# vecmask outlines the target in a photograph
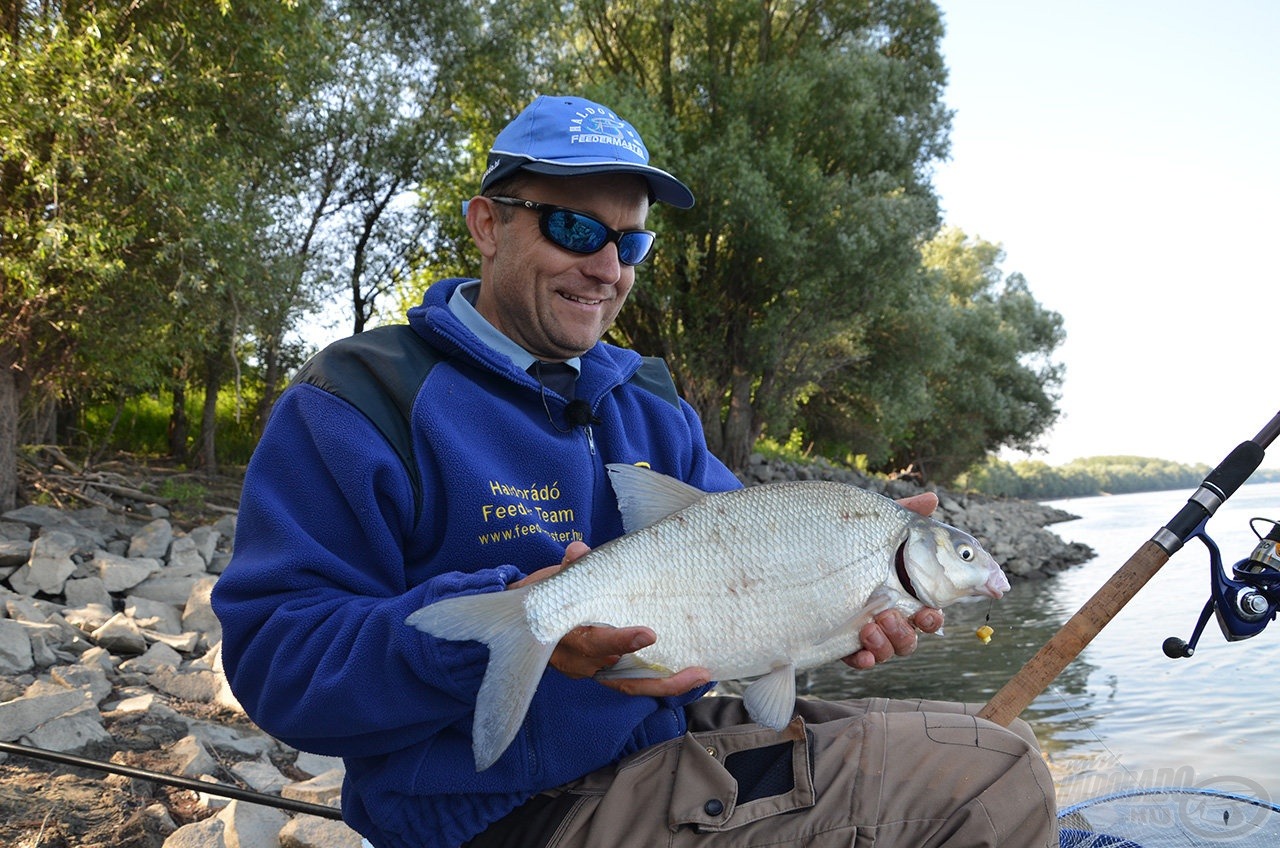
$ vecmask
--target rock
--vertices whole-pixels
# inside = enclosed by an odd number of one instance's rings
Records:
[[[178,774],[188,777],[195,777],[213,772],[217,769],[218,765],[216,761],[209,753],[203,744],[193,735],[188,735],[177,742],[170,748],[168,753],[174,764]]]
[[[133,620],[123,613],[117,613],[100,627],[94,630],[91,635],[95,642],[101,647],[115,654],[141,655],[147,650],[147,644],[141,630]]]
[[[123,592],[133,588],[161,570],[161,561],[156,558],[137,557],[129,558],[102,551],[94,553],[93,565],[109,592],[116,593]]]
[[[60,530],[51,530],[44,533],[32,543],[29,561],[9,577],[10,586],[16,591],[25,595],[34,595],[38,593],[57,595],[61,593],[65,582],[76,570],[76,564],[70,557],[77,547],[76,538]]]
[[[0,674],[8,676],[31,670],[34,666],[31,642],[26,630],[21,623],[8,619],[0,619]]]
[[[187,671],[183,672],[162,667],[148,677],[148,681],[154,688],[185,701],[197,703],[208,703],[214,700],[220,688],[220,682],[217,675],[210,671]]]
[[[279,848],[362,848],[362,839],[359,834],[340,821],[320,818],[315,816],[301,815],[291,820],[279,833]]]
[[[266,806],[235,801],[231,801],[217,816],[225,824],[224,839],[227,848],[262,848],[266,846],[275,846],[279,844],[279,833],[289,822],[289,817],[281,810]]]
[[[168,555],[168,564],[164,571],[164,575],[173,577],[178,576],[203,577],[206,573],[207,563],[198,550],[194,539],[189,536],[180,536],[173,539]]]
[[[169,576],[162,570],[158,574],[151,576],[133,588],[131,594],[137,597],[141,597],[169,604],[179,609],[183,608],[199,578],[192,576]]]
[[[217,551],[217,545],[223,535],[214,527],[207,526],[193,528],[189,535],[194,544],[197,551],[207,566],[212,562]]]
[[[282,797],[322,805],[332,805],[340,800],[345,771],[340,768],[335,768],[302,782],[293,783],[283,788],[281,792]]]
[[[194,585],[185,605],[181,620],[182,630],[203,633],[207,644],[212,645],[221,641],[221,625],[212,608],[211,594],[216,581],[216,577],[204,577]]]
[[[80,707],[44,722],[23,737],[23,743],[37,748],[68,753],[79,753],[90,747],[112,742],[112,738],[103,725],[102,716],[93,704],[85,704]]]
[[[63,611],[62,616],[68,623],[85,632],[91,632],[101,627],[115,615],[110,605],[94,603],[81,607],[69,607]]]
[[[126,598],[124,612],[141,629],[176,635],[182,632],[182,625],[178,609],[170,604],[131,594]]]
[[[93,604],[97,604],[109,607],[112,602],[111,596],[103,580],[98,576],[68,579],[64,585],[64,598],[68,606],[81,607]]]
[[[15,569],[27,563],[30,557],[32,543],[28,540],[13,540],[0,538],[0,569]]]
[[[308,752],[299,752],[293,766],[305,774],[315,777],[335,769],[344,769],[344,764],[341,758],[321,755]]]
[[[164,842],[162,848],[227,848],[225,840],[225,824],[217,815],[203,820],[182,826],[171,834]],[[269,843],[262,848],[271,848]]]
[[[159,560],[164,558],[173,540],[173,529],[171,523],[165,518],[157,518],[144,526],[132,536],[128,551],[128,556],[155,559]]]
[[[0,704],[0,740],[12,742],[24,737],[42,725],[84,704],[86,700],[84,693],[54,684],[37,682],[31,685],[21,697]]]
[[[279,794],[284,787],[290,783],[289,779],[283,775],[280,771],[270,764],[254,760],[248,760],[233,764],[229,770],[251,788],[256,791],[267,794]]]
[[[104,670],[99,667],[91,665],[76,664],[66,665],[51,669],[50,674],[51,680],[69,689],[76,690],[87,694],[94,705],[100,705],[112,692],[112,684]]]
[[[175,669],[182,663],[182,657],[177,651],[165,644],[158,642],[153,644],[140,656],[127,660],[120,665],[121,671],[135,671],[147,674],[153,674],[162,669]]]

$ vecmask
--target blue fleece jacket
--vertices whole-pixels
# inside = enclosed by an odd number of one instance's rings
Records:
[[[403,624],[408,614],[440,597],[501,590],[527,573],[560,561],[567,543],[580,538],[593,547],[622,533],[621,519],[605,473],[606,462],[643,463],[707,491],[735,488],[739,482],[706,448],[700,423],[686,402],[666,398],[631,379],[643,362],[635,352],[600,343],[584,355],[575,393],[593,410],[593,425],[569,427],[563,417],[566,401],[477,339],[446,307],[459,280],[447,280],[428,288],[422,305],[409,311],[409,325],[438,355],[408,410],[411,447],[407,460],[366,414],[321,384],[297,382],[281,396],[249,467],[243,489],[234,557],[215,587],[212,602],[223,627],[223,661],[233,690],[255,723],[298,749],[344,757],[348,772],[343,794],[344,819],[379,848],[430,848],[460,845],[542,789],[555,787],[685,731],[682,706],[703,693],[663,699],[624,696],[589,680],[571,680],[551,668],[544,675],[519,736],[490,769],[476,773],[470,739],[474,702],[488,655],[480,643],[439,641]],[[327,353],[341,359],[346,339]]]

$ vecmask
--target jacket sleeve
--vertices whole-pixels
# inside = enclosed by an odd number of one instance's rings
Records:
[[[468,714],[471,706],[455,694],[478,684],[485,662],[484,648],[472,642],[431,644],[430,661],[424,636],[403,623],[420,606],[450,595],[501,590],[521,573],[513,566],[439,574],[413,586],[407,585],[404,543],[413,519],[413,497],[400,460],[364,417],[346,403],[311,386],[296,386],[282,395],[248,469],[243,490],[233,559],[213,590],[213,606],[223,626],[223,661],[232,690],[253,720],[270,733],[298,748],[339,756],[366,756],[389,752],[426,739]]]

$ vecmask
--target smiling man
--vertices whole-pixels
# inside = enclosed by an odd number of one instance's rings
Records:
[[[703,698],[710,683],[706,669],[686,668],[667,678],[597,682],[593,674],[660,638],[641,621],[577,628],[558,643],[516,738],[491,766],[477,772],[471,741],[474,707],[489,653],[479,643],[438,640],[405,624],[409,614],[443,597],[505,590],[548,576],[592,547],[622,535],[622,522],[604,469],[607,463],[641,463],[709,492],[741,484],[706,448],[701,422],[676,391],[665,364],[599,340],[618,314],[655,244],[645,224],[652,203],[692,206],[689,188],[652,164],[638,132],[610,109],[576,97],[540,97],[496,138],[479,194],[468,203],[466,221],[480,256],[480,277],[432,284],[404,325],[379,328],[333,344],[309,361],[279,400],[246,475],[234,559],[214,589],[214,605],[224,628],[223,659],[234,693],[257,724],[299,749],[344,757],[343,817],[378,848],[808,844],[902,846],[1050,846],[1054,840],[1052,786],[1025,724],[1015,734],[973,718],[961,704],[800,701],[798,718],[780,733],[750,724],[738,698]],[[892,611],[862,629],[863,650],[845,661],[862,668],[914,650],[917,630],[936,631],[942,614],[924,609],[911,621]],[[924,495],[910,507],[930,513],[937,499]]]

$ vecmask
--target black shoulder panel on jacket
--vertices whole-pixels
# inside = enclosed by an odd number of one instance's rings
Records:
[[[664,360],[658,357],[645,356],[641,366],[629,382],[654,394],[669,402],[678,409],[680,408],[679,397],[671,374]]]
[[[428,373],[442,357],[408,325],[389,325],[368,330],[331,344],[311,358],[296,375],[293,382],[311,384],[347,401],[367,417],[395,450],[410,477],[415,499],[415,518],[421,506],[421,479],[412,455],[411,416],[412,406]]]

